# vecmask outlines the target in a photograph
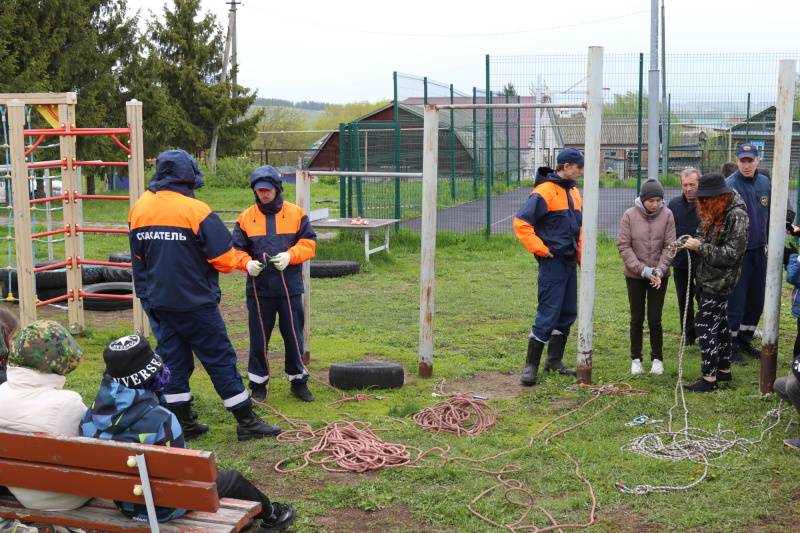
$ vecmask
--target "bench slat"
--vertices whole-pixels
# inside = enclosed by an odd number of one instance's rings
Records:
[[[110,500],[100,499],[92,499],[84,506],[76,510],[51,512],[24,509],[15,498],[6,496],[0,498],[0,517],[9,518],[19,518],[26,521],[46,523],[116,533],[131,531],[150,532],[149,524],[127,518],[118,510]],[[179,519],[159,523],[159,530],[164,533],[190,533],[194,532],[233,533],[240,530],[250,518],[260,511],[260,504],[241,500],[222,499],[219,512],[214,514],[199,512],[192,512]]]
[[[51,435],[42,433],[26,434],[0,433],[0,456],[11,459],[18,459],[122,473],[138,473],[138,468],[127,466],[128,458],[140,450],[145,452],[148,468],[162,477],[200,481],[214,481],[216,477],[216,464],[213,452],[103,440],[86,437]]]
[[[138,475],[122,474],[20,461],[0,459],[0,485],[15,486],[19,483],[26,488],[94,497],[98,497],[144,504],[144,497],[133,495],[133,487],[142,484]],[[163,506],[215,512],[219,505],[216,483],[164,479],[156,477],[150,477],[150,484],[155,504]]]

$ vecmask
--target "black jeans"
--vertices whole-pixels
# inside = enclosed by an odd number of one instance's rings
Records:
[[[239,472],[235,470],[223,470],[218,471],[217,484],[218,494],[220,498],[231,498],[262,503],[262,509],[260,513],[253,518],[267,520],[272,514],[272,506],[269,498],[265,495],[249,481]]]
[[[662,312],[668,284],[668,278],[663,279],[661,285],[658,289],[652,287],[648,279],[638,279],[626,277],[626,281],[631,314],[630,329],[631,359],[642,359],[643,341],[643,326],[646,312],[647,321],[650,332],[651,358],[655,360],[663,360],[663,343]]]
[[[687,342],[695,340],[696,336],[694,325],[694,317],[695,311],[694,300],[700,301],[696,291],[696,279],[693,273],[690,275],[689,269],[673,268],[673,277],[676,290],[679,309],[680,310],[681,330],[685,335]],[[686,309],[687,301],[687,286],[689,290],[688,310]],[[685,330],[684,327],[684,319],[685,321]]]
[[[728,325],[727,310],[727,298],[715,298],[701,295],[695,320],[695,328],[700,348],[702,375],[706,377],[715,377],[718,370],[729,370],[731,363],[731,332]]]

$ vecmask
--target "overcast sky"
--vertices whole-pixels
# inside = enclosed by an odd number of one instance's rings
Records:
[[[381,2],[360,0],[281,2],[246,0],[237,7],[237,41],[240,69],[238,81],[263,97],[343,103],[366,100],[373,101],[393,98],[392,73],[396,71],[455,85],[455,89],[470,94],[473,87],[485,88],[485,57],[489,56],[519,56],[535,54],[585,54],[589,46],[603,46],[605,54],[649,52],[650,44],[650,0],[617,0],[611,3],[594,0],[504,0],[496,2],[448,2],[441,0],[407,0],[403,2]],[[764,2],[693,0],[666,0],[666,53],[797,52],[800,5],[796,0],[772,0]],[[225,0],[202,0],[203,12],[211,11],[227,29],[229,6]],[[129,10],[150,9],[160,17],[166,0],[128,0]]]

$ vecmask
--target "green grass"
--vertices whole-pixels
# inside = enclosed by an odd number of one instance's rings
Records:
[[[443,443],[450,448],[449,457],[463,456],[478,459],[521,448],[501,458],[475,465],[457,460],[444,465],[440,452],[431,453],[429,468],[390,468],[359,476],[327,474],[317,465],[289,475],[269,471],[270,464],[310,449],[312,443],[236,442],[234,419],[226,413],[202,368],[195,372],[193,387],[201,420],[210,424],[213,430],[190,445],[215,451],[220,467],[241,468],[272,496],[291,494],[299,516],[293,532],[319,532],[313,517],[341,507],[374,510],[400,505],[427,531],[486,532],[499,530],[471,515],[467,505],[483,491],[497,485],[496,475],[470,470],[470,466],[495,471],[510,463],[521,467],[513,476],[561,523],[586,523],[592,498],[563,451],[578,459],[582,475],[591,482],[598,502],[596,525],[587,531],[707,531],[791,531],[800,481],[796,475],[797,453],[782,446],[781,439],[800,435],[796,423],[787,426],[791,413],[751,451],[723,456],[710,470],[714,476],[691,490],[637,496],[620,492],[613,483],[686,486],[699,476],[697,463],[652,460],[620,449],[654,426],[624,426],[640,414],[666,420],[674,401],[679,345],[678,313],[674,289],[670,286],[665,307],[665,374],[630,376],[627,299],[621,261],[612,241],[601,241],[598,247],[592,377],[596,386],[624,381],[649,395],[604,395],[580,409],[594,395],[567,391],[575,378],[544,374],[539,388],[521,388],[515,380],[523,365],[529,328],[536,312],[536,262],[513,237],[504,234],[487,240],[473,235],[439,234],[437,254],[433,359],[434,379],[413,379],[401,389],[383,392],[389,400],[347,403],[334,410],[324,408],[339,397],[319,384],[312,387],[318,401],[303,405],[289,397],[287,382],[275,379],[269,403],[288,418],[313,422],[314,428],[347,415],[389,430],[378,434],[382,440],[428,450]],[[407,231],[392,235],[392,254],[376,253],[358,276],[311,280],[311,374],[336,362],[379,359],[403,364],[407,374],[415,375],[418,365],[419,319],[419,237]],[[508,374],[517,398],[488,400],[498,416],[494,430],[474,438],[436,437],[418,430],[408,417],[440,400],[431,396],[438,378],[447,378],[444,385],[492,371]],[[734,386],[714,394],[686,396],[690,426],[713,432],[733,429],[741,439],[758,440],[763,428],[749,428],[779,404],[775,398],[758,398],[758,364],[734,368]],[[78,338],[85,352],[84,363],[68,377],[67,384],[91,403],[99,381],[102,349],[112,338],[127,333],[130,325],[116,321]],[[777,375],[788,373],[796,324],[790,315],[789,286],[784,286]],[[503,490],[496,489],[474,505],[477,511],[500,523],[512,523],[523,511],[503,500]],[[360,258],[364,254],[356,235],[348,234],[318,244],[318,258]],[[247,350],[247,316],[231,315],[225,317],[237,350]],[[242,275],[222,276],[223,304],[244,301]],[[699,376],[699,352],[697,346],[687,348],[684,358],[684,381]],[[593,415],[597,418],[545,443],[545,438]],[[577,323],[567,346],[567,362],[575,364]],[[554,418],[580,407],[539,436],[533,435]],[[534,511],[525,524],[550,525],[541,513]],[[288,423],[262,410],[266,419],[289,429]],[[232,206],[240,197],[232,192],[229,199],[208,198]],[[281,352],[283,346],[276,330],[270,348]],[[682,426],[682,407],[677,408],[674,428]],[[383,416],[405,417],[407,427]],[[525,501],[518,492],[513,500]]]

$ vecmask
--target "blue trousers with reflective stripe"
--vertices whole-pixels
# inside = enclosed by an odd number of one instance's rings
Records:
[[[538,308],[536,317],[531,331],[533,335],[543,342],[547,342],[555,330],[568,337],[571,326],[577,318],[577,269],[573,266],[566,266],[556,258],[545,258],[536,256],[539,263],[538,288]]]
[[[290,297],[291,308],[285,297],[271,297],[259,296],[257,303],[255,297],[248,297],[247,302],[249,317],[250,347],[248,370],[251,388],[265,384],[270,374],[266,362],[267,350],[277,315],[279,328],[285,347],[285,356],[284,369],[291,382],[306,382],[308,377],[302,364],[303,344],[304,310],[302,303],[302,294],[297,294]]]
[[[170,370],[171,376],[170,381],[163,390],[163,397],[167,405],[179,405],[187,402],[192,398],[189,381],[195,367],[195,354],[208,374],[225,407],[230,411],[243,406],[250,401],[241,376],[236,366],[237,356],[228,336],[226,326],[217,306],[202,307],[188,312],[173,312],[151,308],[142,300],[143,306],[151,321],[157,323],[159,334],[157,352],[163,359]]]
[[[764,308],[766,281],[766,255],[763,247],[745,251],[742,261],[742,269],[741,276],[734,290],[728,298],[727,318],[732,337],[732,347],[737,348],[742,341],[750,344]]]

